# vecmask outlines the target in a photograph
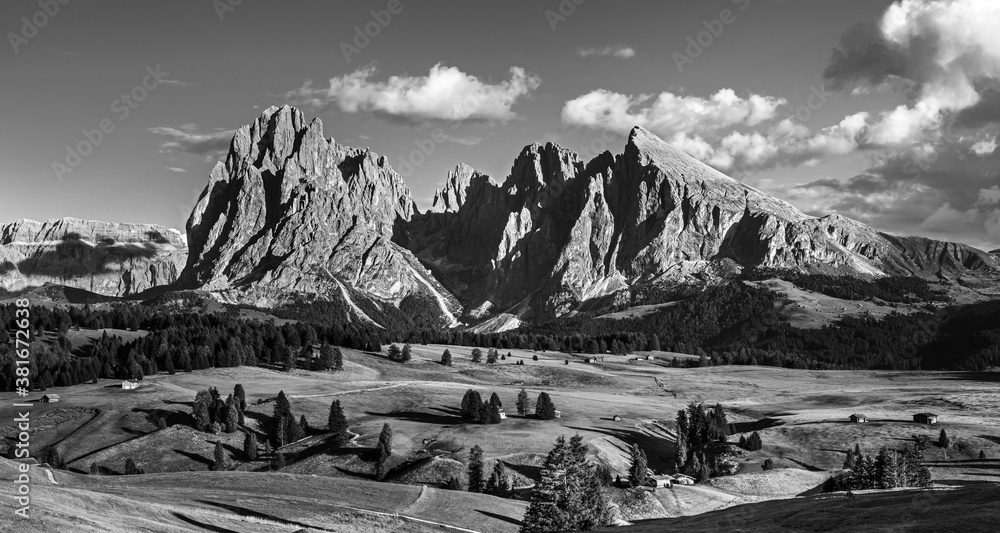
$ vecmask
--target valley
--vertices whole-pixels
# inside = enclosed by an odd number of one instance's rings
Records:
[[[57,523],[76,523],[79,531],[129,531],[130,524],[142,522],[149,531],[198,531],[198,523],[249,531],[294,531],[304,526],[316,531],[346,531],[344,523],[358,524],[352,531],[420,531],[433,527],[420,519],[475,531],[515,532],[524,511],[524,502],[444,489],[450,476],[463,476],[470,448],[480,446],[487,464],[500,460],[523,488],[536,484],[539,464],[558,435],[581,434],[593,460],[624,476],[629,472],[628,447],[635,442],[644,450],[654,472],[673,472],[676,411],[693,402],[724,405],[735,433],[730,440],[757,430],[764,442],[763,450],[740,456],[738,473],[696,485],[654,489],[641,505],[620,503],[624,520],[689,516],[751,503],[801,497],[802,501],[835,497],[818,495],[825,480],[841,471],[846,451],[857,445],[867,453],[909,442],[915,434],[935,440],[940,429],[946,429],[953,443],[949,451],[931,446],[924,453],[936,486],[957,488],[995,481],[1000,472],[1000,418],[994,410],[1000,396],[994,374],[949,372],[813,371],[758,367],[673,368],[664,362],[675,355],[652,352],[653,360],[628,361],[634,356],[605,356],[604,362],[586,363],[584,355],[516,350],[497,364],[471,363],[471,347],[414,344],[409,363],[390,362],[381,354],[344,349],[344,370],[331,372],[281,371],[242,367],[146,376],[137,390],[125,390],[111,380],[54,389],[62,399],[57,403],[36,403],[42,392],[34,395],[32,442],[37,448],[56,447],[67,464],[67,471],[53,471],[58,486],[40,477],[35,483],[40,501],[34,531],[48,531]],[[304,415],[314,429],[306,440],[286,446],[287,466],[270,473],[266,461],[242,462],[242,432],[208,434],[190,428],[190,406],[197,390],[240,383],[247,391],[246,430],[260,432],[269,417],[275,394],[283,390],[296,417]],[[469,388],[500,395],[509,416],[498,425],[468,423],[457,414],[462,393]],[[512,405],[521,387],[532,397],[547,391],[562,416],[548,421],[519,417]],[[383,424],[391,424],[395,436],[387,479],[381,483],[373,480],[372,446]],[[353,439],[342,447],[326,443],[325,420],[333,399],[341,400]],[[215,443],[221,441],[233,466],[225,472],[209,472]],[[932,427],[913,423],[912,414],[925,411],[937,413],[940,422]],[[128,457],[147,473],[142,476],[117,476]],[[445,348],[454,356],[452,368],[438,363]],[[95,515],[106,504],[118,510],[98,521]],[[851,424],[848,415],[866,413],[867,424]],[[86,476],[93,462],[108,474]],[[773,461],[773,469],[760,469],[766,458]],[[2,393],[0,399],[8,406],[12,393]],[[169,428],[156,429],[160,416]],[[610,489],[620,500],[623,489]],[[384,490],[400,492],[390,499]]]

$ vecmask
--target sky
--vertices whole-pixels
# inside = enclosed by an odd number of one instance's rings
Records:
[[[0,222],[71,217],[183,227],[215,161],[224,158],[233,130],[254,120],[267,106],[290,104],[323,121],[325,135],[344,145],[372,148],[403,175],[420,209],[426,208],[449,170],[464,162],[503,181],[520,149],[533,142],[554,142],[580,153],[585,160],[603,151],[622,152],[629,129],[638,124],[734,178],[788,201],[811,215],[840,213],[891,233],[964,242],[988,250],[1000,248],[1000,155],[996,142],[1000,109],[1000,3],[993,0],[698,0],[683,1],[507,0],[503,2],[382,0],[329,2],[229,0],[115,1],[28,0],[0,3],[5,40],[0,51],[0,163]]]

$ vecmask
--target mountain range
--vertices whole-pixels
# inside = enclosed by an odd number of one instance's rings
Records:
[[[625,301],[633,290],[684,283],[711,283],[757,267],[868,277],[903,275],[948,280],[967,273],[1000,271],[1000,250],[989,254],[967,245],[891,235],[839,215],[814,217],[703,164],[640,127],[632,129],[621,155],[605,152],[586,162],[573,152],[552,143],[527,145],[516,157],[506,178],[501,182],[466,165],[458,165],[435,194],[431,208],[421,214],[401,176],[380,156],[367,149],[350,148],[325,137],[319,118],[307,122],[300,110],[286,106],[268,108],[252,123],[237,129],[225,160],[217,163],[188,221],[186,241],[178,232],[151,225],[117,224],[66,219],[42,223],[24,220],[0,227],[0,286],[10,292],[45,283],[63,284],[110,296],[131,297],[152,289],[199,289],[213,292],[220,300],[269,307],[299,296],[344,300],[360,320],[371,320],[362,309],[371,306],[398,305],[406,298],[429,298],[446,323],[498,321],[497,329],[515,326],[522,320],[544,320]]]

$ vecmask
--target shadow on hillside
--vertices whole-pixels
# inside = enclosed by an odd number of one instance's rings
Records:
[[[541,478],[541,467],[539,466],[512,464],[506,462],[502,462],[506,468],[508,468],[525,477],[537,483]]]
[[[210,467],[214,466],[214,461],[197,454],[183,450],[179,449],[173,449],[172,451],[183,456],[188,458],[192,460],[203,464]]]
[[[764,418],[750,422],[735,422],[731,424],[734,434],[744,433],[748,433],[778,426],[784,425],[785,421],[770,417],[766,417]]]
[[[393,418],[399,420],[429,424],[440,425],[447,425],[456,424],[461,422],[461,418],[450,415],[440,415],[418,411],[401,411],[382,413],[367,411],[364,413],[367,415],[385,418]]]
[[[171,411],[159,409],[153,409],[133,408],[131,412],[143,413],[147,415],[147,420],[154,425],[158,425],[159,418],[163,418],[168,426],[181,425],[189,425],[193,422],[189,413],[181,411]]]
[[[206,523],[201,522],[176,511],[171,511],[171,513],[175,518],[204,530],[217,533],[240,533],[239,531],[221,527]]]
[[[992,442],[998,444],[1000,444],[1000,436],[984,435],[979,435],[978,437]]]
[[[521,526],[522,522],[518,520],[502,515],[486,511],[479,509],[475,509],[475,512],[479,513],[486,516],[517,526]]]
[[[227,510],[236,514],[242,517],[246,517],[280,523],[285,525],[305,528],[316,527],[299,522],[284,519],[277,516],[257,511],[244,507],[207,500],[194,500],[198,503]]]
[[[655,470],[666,471],[674,469],[673,458],[675,454],[674,443],[662,437],[656,437],[635,429],[613,429],[594,427],[579,427],[567,426],[568,429],[582,432],[587,431],[601,433],[618,439],[626,443],[635,443],[646,453],[649,466]],[[622,450],[624,454],[628,455],[628,450]]]
[[[941,376],[943,379],[952,380],[976,381],[993,383],[1000,382],[1000,372],[954,372],[952,373],[947,373]]]

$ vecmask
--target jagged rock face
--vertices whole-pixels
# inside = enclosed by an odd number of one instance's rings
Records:
[[[65,218],[43,222],[23,219],[0,227],[0,289],[10,292],[16,292],[48,283],[70,286],[106,296],[128,297],[154,287],[173,283],[178,277],[186,261],[186,246],[180,233],[175,230],[149,224],[121,224]]]
[[[273,305],[296,293],[347,295],[343,285],[374,299],[397,302],[410,294],[425,293],[437,299],[446,316],[460,306],[403,245],[407,242],[404,227],[414,213],[413,201],[400,176],[389,167],[385,158],[366,150],[347,148],[323,137],[323,125],[317,118],[307,124],[299,110],[287,107],[267,109],[256,122],[238,129],[225,162],[218,163],[187,224],[190,257],[177,286],[218,291],[235,300],[252,302],[258,305]]]
[[[502,187],[485,180],[480,184],[451,174],[441,202],[444,218],[429,233],[425,222],[415,219],[424,234],[410,246],[464,302],[480,311],[486,306],[524,319],[560,316],[639,284],[701,281],[732,267],[768,267],[871,276],[899,275],[944,276],[966,270],[999,269],[996,258],[967,246],[911,237],[894,237],[838,215],[816,218],[721,173],[674,148],[644,129],[634,128],[623,153],[616,157],[606,152],[584,165],[575,154],[555,145],[531,145],[521,151]],[[465,196],[455,190],[467,182]]]

